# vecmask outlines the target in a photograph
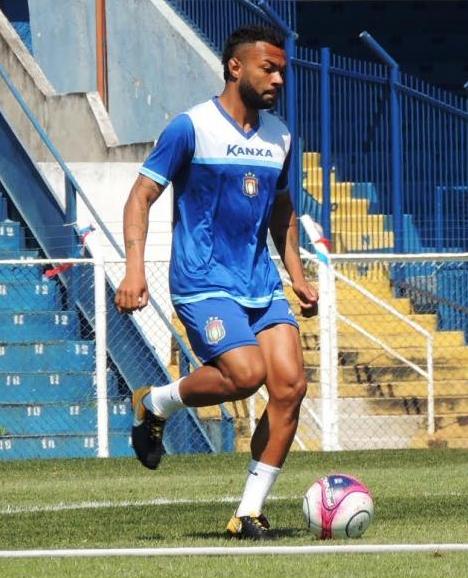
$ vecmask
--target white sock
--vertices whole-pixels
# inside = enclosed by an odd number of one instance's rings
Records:
[[[152,386],[150,392],[143,399],[144,406],[150,411],[159,417],[167,419],[177,410],[183,407],[186,407],[181,398],[179,388],[181,382],[183,378],[180,379],[167,385],[156,387]]]
[[[251,460],[248,469],[249,472],[241,501],[236,511],[236,517],[242,516],[259,515],[262,511],[264,503],[281,469],[264,463]]]

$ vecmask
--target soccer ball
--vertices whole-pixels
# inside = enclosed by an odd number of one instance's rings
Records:
[[[303,504],[303,510],[306,521],[308,527],[315,536],[322,539],[339,538],[358,538],[363,534],[372,521],[374,512],[373,500],[367,487],[358,480],[346,474],[332,474],[319,479],[309,488],[304,497]]]

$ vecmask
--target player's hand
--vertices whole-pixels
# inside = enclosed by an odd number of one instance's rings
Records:
[[[306,281],[304,280],[300,282],[293,283],[292,288],[299,300],[302,316],[308,318],[318,314],[318,301],[319,297],[317,289]]]
[[[116,292],[115,303],[117,310],[121,313],[131,313],[136,310],[141,310],[148,304],[149,294],[147,283],[144,274],[131,274],[127,273]]]

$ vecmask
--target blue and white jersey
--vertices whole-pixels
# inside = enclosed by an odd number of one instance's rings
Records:
[[[212,297],[228,297],[247,307],[266,307],[273,299],[284,298],[281,280],[267,248],[267,233],[273,204],[277,193],[286,190],[290,142],[290,135],[284,124],[276,117],[265,111],[260,111],[258,126],[246,133],[241,128],[222,107],[216,97],[179,115],[169,124],[141,168],[140,173],[163,185],[172,181],[174,190],[174,225],[169,280],[173,304],[191,303]]]

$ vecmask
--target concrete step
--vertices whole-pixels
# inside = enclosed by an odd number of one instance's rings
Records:
[[[0,281],[0,310],[52,310],[61,309],[60,297],[57,283],[54,281],[43,280],[34,282],[30,281]]]
[[[386,216],[381,214],[356,215],[339,213],[339,214],[332,213],[331,218],[332,226],[332,230],[343,233],[354,232],[362,234],[381,234],[386,228]]]
[[[393,385],[398,386],[405,386],[410,381],[413,385],[419,382],[425,383],[424,379],[418,375],[412,368],[407,365],[396,364],[394,365],[376,365],[356,364],[358,365],[340,366],[338,369],[338,378],[340,383],[345,383],[351,387],[355,385],[372,386],[376,386],[381,385],[386,388]],[[465,381],[468,380],[468,367],[459,364],[450,366],[442,365],[434,365],[434,378],[439,387],[446,382],[449,387],[451,382]],[[306,366],[307,380],[311,383],[320,381],[320,368],[317,366]]]
[[[74,434],[47,435],[29,435],[7,436],[0,439],[0,460],[25,459],[52,459],[97,457],[98,447],[98,441],[95,433],[80,434],[75,432]],[[128,432],[111,431],[109,435],[109,449],[111,457],[134,457],[134,452],[131,446],[131,440]]]
[[[37,402],[42,403],[58,401],[65,403],[88,401],[95,398],[96,387],[94,371],[61,372],[56,373],[44,372],[28,372],[0,373],[0,402],[12,404]],[[109,371],[107,377],[108,399],[114,399],[119,397],[119,393],[116,374]]]
[[[364,199],[356,199],[352,197],[353,182],[335,182],[333,174],[332,173],[330,181],[330,196],[332,204],[332,208],[333,212],[338,212],[343,213],[337,208],[343,203],[352,203],[355,201],[360,201]],[[323,204],[322,169],[316,169],[307,174],[303,180],[303,189],[318,202]],[[349,214],[353,214],[352,210]],[[367,199],[364,200],[369,203]]]
[[[373,364],[380,365],[388,363],[391,367],[402,363],[398,359],[385,353],[381,348],[373,347],[358,349],[352,346],[350,347],[340,347],[339,352],[339,364],[342,366],[350,366],[366,364]],[[445,364],[450,367],[455,363],[461,363],[468,364],[468,348],[465,346],[437,346],[434,352],[434,361],[439,365]],[[427,366],[427,359],[425,347],[406,346],[395,348],[398,353],[402,355],[407,359],[423,367]],[[320,353],[318,350],[314,351],[304,351],[304,358],[306,366],[317,366],[320,362]]]
[[[95,343],[91,341],[68,341],[62,341],[0,344],[0,372],[15,373],[19,369],[26,368],[30,371],[38,371],[55,373],[63,371],[93,371],[95,363]]]
[[[18,222],[7,220],[2,220],[0,223],[0,251],[18,251],[24,249],[25,245],[25,241],[24,230],[20,223]]]
[[[413,372],[414,381],[367,384],[352,384],[339,382],[338,393],[341,398],[356,398],[386,400],[398,400],[404,398],[426,398],[428,386],[424,380],[416,380],[416,374]],[[434,381],[434,393],[437,398],[457,401],[460,398],[464,398],[468,391],[468,379],[445,382]],[[321,388],[318,382],[312,383],[308,382],[308,394],[314,398],[321,396]]]
[[[336,253],[343,253],[359,251],[373,251],[381,249],[393,249],[394,245],[394,236],[392,231],[385,231],[373,233],[344,232],[340,231],[332,234],[332,244]]]
[[[426,337],[410,329],[406,333],[378,333],[376,329],[368,331],[379,338],[387,345],[394,349],[401,350],[406,348],[425,347],[427,342]],[[353,348],[357,350],[364,350],[368,349],[374,345],[372,341],[366,337],[357,333],[357,331],[343,331],[341,323],[338,330],[338,347],[341,349],[348,349]],[[433,333],[433,342],[435,355],[437,355],[438,348],[455,347],[460,347],[463,351],[464,341],[464,335],[462,331],[445,331]],[[468,346],[465,353],[468,355]]]
[[[88,433],[96,431],[97,415],[96,402],[70,404],[66,403],[0,404],[0,430],[2,436],[11,435],[48,435],[76,433]],[[132,413],[130,401],[108,402],[109,427],[115,430],[129,431],[132,423]]]
[[[346,407],[346,411],[350,416],[354,415],[358,419],[362,416],[392,415],[396,416],[409,415],[427,415],[427,396],[420,397],[412,396],[403,398],[367,397],[352,397],[340,398],[339,404]],[[436,418],[464,415],[468,417],[468,395],[453,396],[437,397],[434,400],[435,412]]]
[[[405,335],[411,335],[415,330],[411,328],[408,324],[391,314],[378,314],[370,315],[366,312],[362,313],[356,308],[353,314],[349,314],[345,315],[349,320],[358,325],[369,332],[380,336],[400,334]],[[432,334],[450,335],[453,332],[447,332],[443,331],[437,332],[436,321],[436,316],[431,314],[407,315],[407,318]],[[338,330],[340,334],[350,333],[356,335],[356,329],[339,320]],[[318,331],[319,325],[319,320],[313,320],[307,323],[307,334],[314,334],[313,327]]]
[[[426,428],[425,416],[412,415],[394,416],[358,416],[352,414],[340,416],[339,443],[342,450],[409,448],[415,435]]]
[[[37,265],[27,264],[28,259],[22,259],[25,261],[25,265],[7,265],[0,262],[0,283],[9,282],[17,282],[37,284],[42,282],[43,266]],[[35,252],[35,259],[38,255],[38,252]],[[3,255],[0,259],[7,259]]]
[[[321,154],[318,152],[310,152],[308,151],[303,153],[303,170],[306,171],[311,168],[320,167],[321,159]]]
[[[39,251],[35,250],[31,250],[14,248],[2,248],[0,245],[0,260],[25,260],[25,261],[39,258]]]
[[[35,340],[48,341],[63,339],[75,339],[79,338],[79,319],[76,311],[20,311],[0,311],[0,342],[4,343],[13,342],[30,342]]]

